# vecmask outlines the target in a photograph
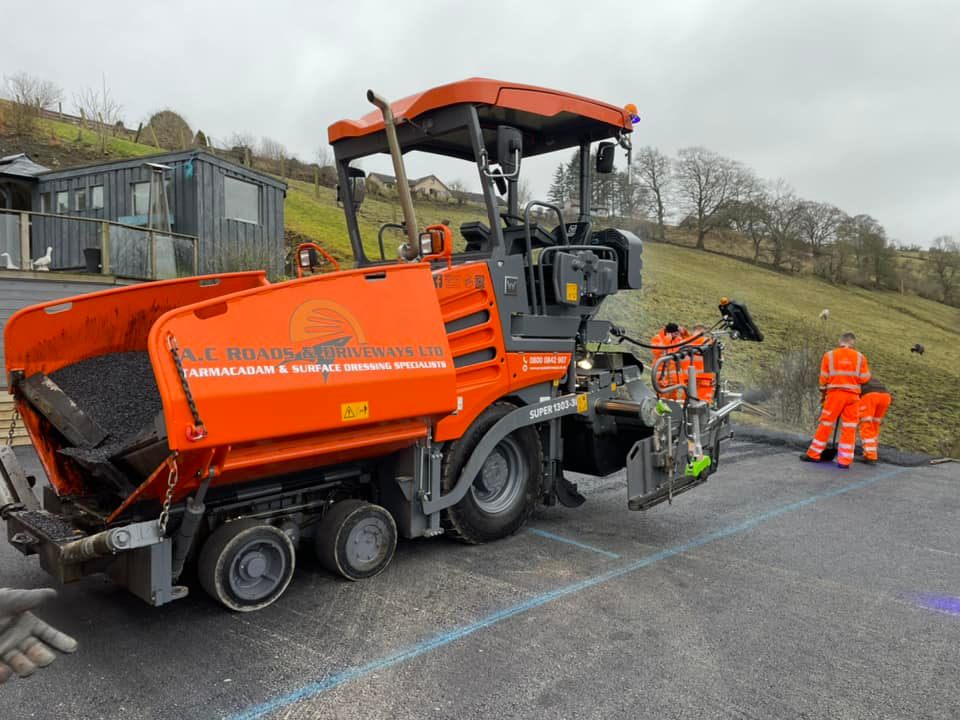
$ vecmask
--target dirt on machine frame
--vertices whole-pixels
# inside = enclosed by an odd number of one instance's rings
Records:
[[[299,279],[270,284],[262,272],[232,273],[140,284],[25,308],[7,322],[4,345],[10,390],[49,479],[40,499],[9,448],[0,449],[0,514],[6,522],[9,542],[64,583],[102,572],[154,606],[185,596],[184,569],[193,565],[200,586],[229,609],[249,612],[273,603],[292,581],[298,547],[311,545],[325,567],[353,581],[377,575],[391,562],[398,539],[449,535],[470,544],[492,541],[520,530],[538,503],[576,506],[584,502],[564,471],[604,475],[626,468],[629,509],[645,510],[705,482],[719,468],[720,442],[729,436],[729,416],[741,400],[720,382],[724,337],[762,340],[745,307],[724,299],[720,320],[711,330],[659,349],[649,370],[631,351],[602,349],[631,340],[625,330],[595,317],[606,297],[641,286],[642,242],[629,231],[594,230],[588,213],[592,174],[611,172],[617,148],[628,151],[637,111],[549,89],[473,78],[391,103],[369,91],[375,110],[360,119],[339,121],[328,128],[356,269],[315,274],[323,249],[305,244],[297,251]],[[406,181],[402,154],[410,150],[471,161],[483,189],[487,221],[419,229]],[[358,159],[389,152],[396,172],[406,238],[395,258],[386,256],[380,232],[380,257],[368,258],[357,220],[365,183]],[[519,206],[522,159],[566,148],[580,149],[580,217],[566,223],[558,207],[538,200]],[[553,229],[539,223],[544,216],[557,218]],[[591,169],[591,146],[597,142],[596,167]],[[454,253],[455,231],[466,248]]]

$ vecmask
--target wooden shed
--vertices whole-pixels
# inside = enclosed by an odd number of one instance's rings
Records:
[[[188,150],[46,172],[37,175],[32,205],[35,212],[113,221],[131,226],[147,226],[149,217],[151,177],[156,165],[168,167],[164,172],[172,232],[198,237],[199,273],[233,270],[242,267],[260,267],[276,272],[282,267],[284,248],[284,202],[287,185],[268,175],[221,158],[202,150]],[[98,246],[99,237],[84,235],[95,233],[95,225],[84,223],[57,223],[55,218],[35,218],[31,239],[31,256],[42,256],[47,247],[53,247],[53,269],[80,268],[84,263],[83,249]]]

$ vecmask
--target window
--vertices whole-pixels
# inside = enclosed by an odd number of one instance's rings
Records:
[[[55,207],[57,213],[69,213],[69,191],[60,191],[55,194]]]
[[[145,216],[149,215],[150,181],[145,182],[132,183],[132,214],[136,216]]]
[[[102,209],[104,205],[103,185],[97,185],[90,188],[90,209]]]
[[[225,207],[225,218],[233,219],[256,224],[260,223],[260,189],[257,185],[230,177],[225,177],[224,181]]]
[[[74,191],[74,209],[77,211],[85,211],[87,208],[87,190],[84,188]]]
[[[51,213],[53,208],[52,203],[52,193],[48,192],[40,193],[41,205],[41,213]]]

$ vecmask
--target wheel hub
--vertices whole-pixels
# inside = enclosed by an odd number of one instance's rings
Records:
[[[287,570],[287,563],[284,550],[278,540],[271,538],[253,540],[238,551],[229,571],[229,585],[234,594],[239,598],[248,602],[255,602],[270,596],[283,581]]]
[[[526,483],[526,468],[521,459],[522,454],[513,437],[507,437],[498,444],[484,462],[480,472],[471,487],[471,491],[474,501],[480,510],[492,515],[504,512],[511,508]]]
[[[345,549],[348,554],[351,565],[360,568],[365,568],[377,564],[381,559],[386,550],[388,529],[384,521],[378,517],[369,517],[356,524],[349,533]]]

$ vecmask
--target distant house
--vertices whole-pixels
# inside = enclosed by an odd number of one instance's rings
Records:
[[[449,187],[436,176],[432,174],[423,177],[408,180],[412,194],[439,200],[446,200],[451,198],[453,194]],[[397,182],[395,176],[371,172],[367,177],[367,182],[375,186],[391,189],[395,189]]]
[[[160,165],[166,189],[172,232],[197,237],[200,273],[229,269],[242,257],[257,262],[281,265],[284,246],[284,201],[287,185],[268,175],[218,157],[203,150],[188,150],[51,171],[32,162],[24,155],[0,159],[0,209],[27,210],[47,215],[32,217],[29,247],[33,258],[44,254],[48,246],[53,247],[51,270],[83,267],[83,249],[100,246],[96,223],[59,221],[51,215],[110,221],[133,227],[146,227],[149,221],[151,177]]]

